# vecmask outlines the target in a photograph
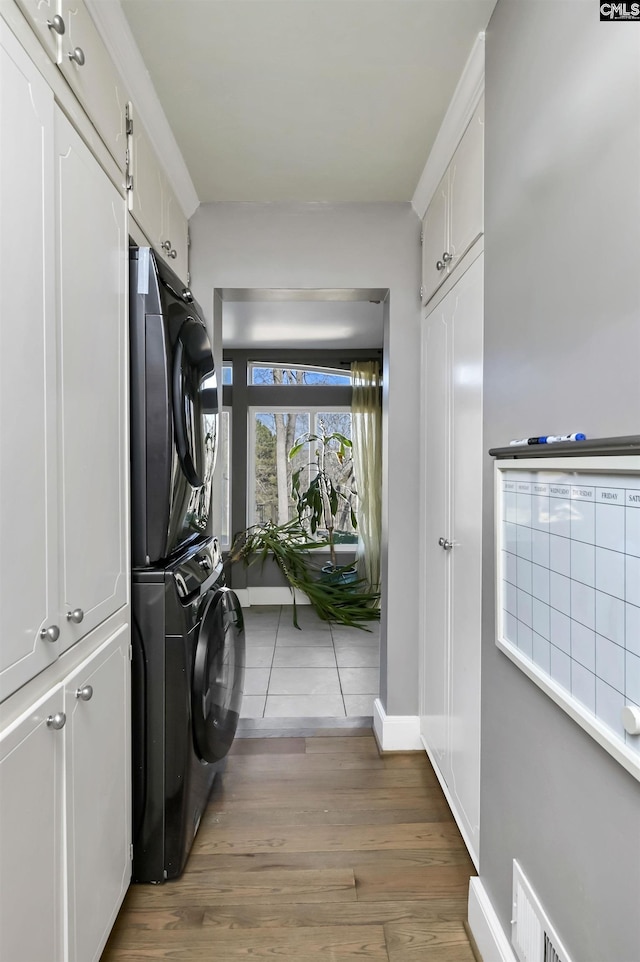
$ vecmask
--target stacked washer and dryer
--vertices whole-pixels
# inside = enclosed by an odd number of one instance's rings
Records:
[[[132,678],[134,855],[132,880],[158,883],[181,875],[215,778],[234,738],[241,707],[245,655],[243,617],[237,597],[225,584],[218,540],[210,535],[211,489],[219,421],[219,394],[211,346],[200,308],[184,285],[150,248],[130,249],[130,310],[133,659]]]

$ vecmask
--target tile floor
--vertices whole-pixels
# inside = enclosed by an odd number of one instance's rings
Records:
[[[378,696],[379,680],[379,622],[370,622],[371,631],[329,624],[320,620],[311,606],[297,606],[300,630],[293,625],[291,606],[253,606],[245,609],[246,661],[245,684],[241,718],[340,718],[373,715],[373,700]]]

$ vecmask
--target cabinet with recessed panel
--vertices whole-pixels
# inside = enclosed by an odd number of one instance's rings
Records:
[[[80,665],[0,732],[0,958],[33,962],[97,962],[130,882],[131,868],[129,627],[124,624]]]
[[[167,177],[158,160],[145,129],[134,113],[131,124],[130,148],[132,179],[130,194],[130,204],[131,214],[149,241],[150,245],[159,253],[183,282],[188,283],[188,229],[187,222]]]
[[[436,291],[451,274],[455,272],[460,261],[483,232],[483,193],[484,105],[482,100],[473,115],[446,171],[436,190],[423,219],[422,238],[422,302],[425,306]]]

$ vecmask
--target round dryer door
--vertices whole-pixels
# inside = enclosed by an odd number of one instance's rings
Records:
[[[195,656],[192,701],[194,742],[197,754],[205,762],[216,762],[227,754],[236,732],[242,701],[245,658],[245,640],[242,610],[236,595],[227,587],[216,589],[206,607],[200,626]]]
[[[180,328],[175,347],[173,366],[173,414],[176,445],[183,473],[192,487],[199,488],[209,479],[213,466],[214,449],[212,444],[208,443],[208,421],[204,405],[204,392],[211,393],[214,366],[211,346],[204,325],[189,317]]]

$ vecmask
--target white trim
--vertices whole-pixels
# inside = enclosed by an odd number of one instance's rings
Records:
[[[455,802],[437,763],[436,759],[423,736],[421,736],[421,745],[427,754],[444,795],[469,854],[477,871],[479,870],[479,855],[474,845],[469,836],[465,825],[462,819],[458,816]]]
[[[134,111],[134,124],[137,118],[142,121],[158,159],[167,176],[185,216],[188,220],[198,207],[200,202],[182,154],[174,136],[129,25],[118,0],[86,0],[87,7],[109,54],[121,76],[138,115]]]
[[[497,915],[480,878],[474,877],[470,879],[468,902],[468,923],[480,954],[484,962],[516,962],[516,958],[505,933],[501,926]]]
[[[454,93],[412,198],[412,206],[418,216],[422,219],[439,183],[442,178],[479,102],[484,91],[485,79],[485,35],[482,31],[477,37]]]
[[[415,751],[423,748],[419,730],[419,719],[418,715],[412,716],[387,715],[380,699],[376,698],[374,702],[373,715],[373,726],[381,751]]]

